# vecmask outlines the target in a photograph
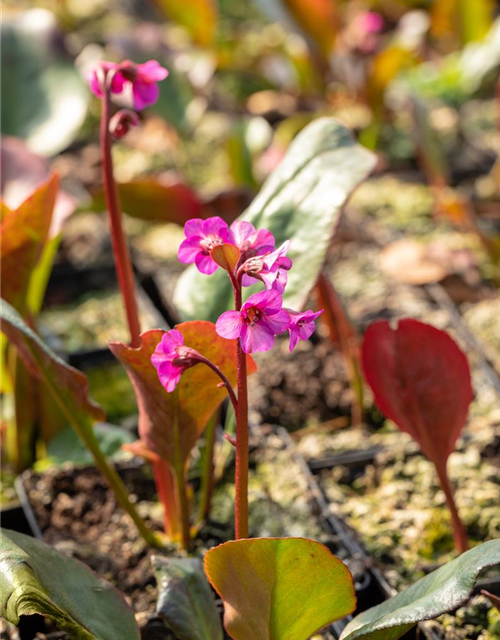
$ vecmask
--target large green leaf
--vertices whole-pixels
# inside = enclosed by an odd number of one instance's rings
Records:
[[[19,12],[3,18],[2,29],[3,50],[1,70],[2,82],[2,133],[26,139],[30,150],[45,155],[52,155],[62,150],[75,138],[86,116],[89,92],[72,61],[60,47],[62,39],[57,30],[54,16],[44,9],[33,9],[26,12]]]
[[[330,623],[351,613],[357,604],[351,575],[347,567],[323,545],[316,541],[302,538],[257,538],[231,541],[208,551],[205,557],[205,569],[211,583],[224,601],[224,626],[229,635],[236,640],[305,640]]]
[[[305,305],[324,263],[344,205],[354,188],[365,179],[375,165],[375,156],[357,143],[348,129],[335,119],[321,118],[311,123],[295,138],[281,164],[266,182],[258,195],[240,219],[249,221],[257,227],[269,229],[275,236],[277,245],[291,238],[289,255],[293,264],[284,298],[285,305],[300,310]],[[175,293],[175,303],[185,319],[208,319],[215,321],[221,313],[231,307],[232,293],[227,274],[219,270],[211,276],[203,275],[191,265],[181,277]]]
[[[164,618],[167,627],[173,631],[178,640],[222,640],[223,636],[221,621],[214,597],[204,573],[201,561],[196,558],[169,558],[162,556],[154,556],[152,561],[159,592],[157,603],[157,613]]]
[[[421,579],[406,590],[398,594],[389,600],[360,614],[346,627],[341,636],[341,640],[398,640],[418,622],[435,618],[464,604],[470,597],[480,571],[486,567],[500,564],[500,540],[492,540],[468,551],[439,569]]]
[[[145,540],[152,545],[158,545],[156,538],[146,527],[130,500],[126,489],[114,468],[109,465],[99,446],[93,427],[95,421],[104,419],[105,415],[102,409],[88,397],[88,381],[85,375],[67,364],[53,352],[23,320],[16,310],[3,299],[0,308],[1,329],[11,343],[15,345],[21,358],[32,375],[41,379],[46,386],[66,418],[90,451],[98,467],[113,488],[118,501],[131,517]]]
[[[2,616],[13,624],[17,624],[21,615],[41,614],[49,618],[62,630],[67,631],[73,640],[139,640],[140,635],[133,612],[120,594],[110,583],[99,577],[82,563],[70,557],[65,556],[38,540],[10,530],[2,529],[0,548],[0,578],[1,590],[0,603]]]

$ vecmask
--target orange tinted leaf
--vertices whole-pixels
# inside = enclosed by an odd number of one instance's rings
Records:
[[[215,0],[156,0],[158,6],[163,10],[167,17],[173,20],[182,26],[190,33],[194,41],[201,45],[210,45],[213,41],[218,23],[218,15],[217,6]]]
[[[141,346],[136,349],[121,343],[110,343],[110,349],[124,365],[134,386],[139,406],[139,434],[145,445],[175,467],[178,453],[180,458],[185,461],[215,410],[227,396],[226,389],[217,387],[221,379],[205,365],[199,364],[184,372],[174,392],[168,393],[161,384],[156,371],[151,362],[151,357],[165,332],[161,330],[152,330],[143,333]],[[175,328],[184,335],[185,345],[196,350],[219,367],[233,386],[236,382],[236,342],[223,339],[215,331],[215,324],[204,321],[193,321],[180,324]],[[256,370],[255,362],[248,357],[249,374]],[[178,437],[178,452],[175,446]]]
[[[337,24],[334,0],[309,0],[305,2],[302,0],[283,0],[283,2],[294,19],[304,32],[314,40],[325,57],[330,54],[335,40]]]
[[[439,468],[443,467],[453,450],[466,420],[473,394],[468,362],[465,355],[451,337],[445,332],[413,319],[402,319],[395,330],[385,321],[376,322],[367,329],[362,347],[362,360],[365,377],[373,392],[376,403],[383,414],[397,424],[400,429],[413,437],[425,453]]]
[[[59,182],[57,177],[54,173],[48,180],[41,185],[14,211],[8,211],[5,207],[2,213],[1,232],[2,239],[1,254],[1,296],[24,315],[26,308],[26,296],[31,275],[37,263],[44,245],[48,238]]]
[[[229,243],[217,246],[212,249],[211,254],[212,259],[221,267],[232,274],[235,270],[241,255],[241,253],[237,246]]]
[[[328,624],[349,614],[355,609],[356,601],[352,578],[346,566],[323,545],[315,541],[302,538],[255,538],[228,542],[208,551],[205,557],[205,570],[212,585],[224,601],[224,626],[229,635],[236,640],[305,640]]]

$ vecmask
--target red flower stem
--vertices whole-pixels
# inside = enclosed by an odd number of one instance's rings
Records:
[[[461,519],[455,502],[453,490],[450,483],[445,462],[444,465],[435,463],[436,468],[439,480],[446,499],[447,504],[451,514],[455,547],[458,553],[462,553],[468,550],[469,547],[466,529]]]
[[[249,534],[248,517],[248,483],[249,449],[248,406],[247,371],[246,355],[243,350],[239,338],[237,344],[237,378],[238,400],[236,412],[236,457],[235,480],[235,539],[248,538]],[[235,304],[235,309],[240,312],[242,304],[241,285],[232,281],[233,285]]]
[[[154,476],[159,498],[164,508],[164,530],[170,540],[174,541],[178,540],[179,534],[179,527],[178,508],[175,498],[175,490],[174,479],[171,468],[165,460],[160,459],[153,463],[153,468]]]
[[[127,241],[124,233],[118,191],[114,177],[111,147],[112,143],[109,127],[111,112],[110,89],[113,78],[113,73],[108,74],[104,71],[101,84],[103,96],[100,135],[103,179],[106,203],[109,216],[113,250],[118,281],[124,303],[130,335],[131,346],[136,348],[140,346],[140,323],[136,298],[134,276]]]

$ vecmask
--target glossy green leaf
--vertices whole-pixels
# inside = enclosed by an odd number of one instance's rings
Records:
[[[234,640],[305,640],[328,624],[349,614],[356,608],[356,598],[351,575],[347,567],[324,546],[318,542],[302,538],[255,538],[228,542],[208,551],[205,557],[205,570],[212,585],[224,601],[224,627]]]
[[[57,29],[54,15],[43,9],[32,9],[24,12],[14,12],[4,16],[2,23],[2,39],[3,49],[1,73],[2,95],[2,133],[25,139],[31,151],[45,155],[53,155],[64,149],[76,136],[85,119],[90,93],[69,56],[61,48],[62,39]]]
[[[105,416],[103,410],[88,397],[88,381],[85,375],[67,364],[46,345],[41,339],[23,320],[16,310],[3,299],[0,308],[1,329],[8,339],[17,349],[31,375],[40,378],[51,394],[66,418],[90,451],[98,467],[112,487],[119,503],[130,516],[147,542],[153,545],[157,544],[156,538],[146,527],[130,500],[126,489],[114,468],[109,465],[100,448],[93,429],[93,423],[98,420],[103,420]]]
[[[289,255],[293,263],[284,297],[284,305],[298,310],[303,308],[325,262],[328,250],[339,222],[342,209],[354,188],[365,179],[375,165],[375,156],[357,143],[349,130],[336,120],[329,118],[321,118],[311,123],[295,138],[280,165],[266,182],[258,195],[240,219],[249,221],[257,227],[268,229],[275,235],[277,247],[287,239],[291,239]],[[215,321],[222,312],[232,307],[232,290],[226,273],[218,271],[211,276],[203,275],[191,265],[180,278],[175,294],[175,303],[185,319],[201,318]]]
[[[39,260],[48,237],[59,183],[57,176],[53,174],[47,181],[43,183],[15,210],[4,210],[1,226],[2,243],[0,268],[2,273],[1,286],[1,296],[16,308],[23,316],[27,310],[27,296],[32,274]]]
[[[385,602],[362,613],[349,623],[341,635],[341,640],[398,640],[418,622],[432,619],[461,606],[469,599],[481,569],[500,564],[500,540],[492,540],[469,550],[444,566],[423,578],[404,591]]]
[[[204,573],[201,561],[196,558],[169,558],[162,556],[154,556],[152,561],[159,592],[156,611],[164,620],[167,627],[173,631],[178,640],[222,640],[223,634],[219,613],[216,606],[214,597]]]
[[[0,578],[1,590],[0,603],[2,616],[13,624],[17,624],[21,615],[41,614],[51,619],[59,629],[66,631],[75,640],[139,640],[140,636],[133,612],[120,594],[110,583],[99,577],[81,562],[62,554],[40,541],[13,531],[2,529],[0,548]]]
[[[129,216],[153,222],[172,222],[183,226],[188,219],[201,216],[202,205],[194,190],[182,183],[163,184],[158,180],[151,178],[142,178],[126,183],[120,183],[118,187],[122,209]],[[95,210],[106,211],[104,194],[102,189],[94,195],[92,206]]]

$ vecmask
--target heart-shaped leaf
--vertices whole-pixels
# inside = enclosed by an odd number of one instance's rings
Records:
[[[59,182],[57,177],[54,173],[47,181],[43,183],[15,210],[4,209],[1,225],[2,244],[1,251],[1,296],[11,304],[24,315],[27,309],[27,294],[31,276],[38,262],[44,245],[48,238]]]
[[[469,599],[480,571],[486,567],[500,565],[500,540],[491,540],[468,551],[439,569],[421,579],[410,587],[387,601],[360,614],[349,623],[341,635],[341,640],[397,640],[419,622],[432,619],[461,606]]]
[[[342,209],[353,189],[366,178],[375,165],[375,156],[356,142],[350,131],[339,122],[330,118],[321,118],[308,125],[293,141],[285,157],[248,209],[239,219],[248,221],[258,228],[267,228],[275,235],[277,247],[290,238],[291,243],[288,255],[293,261],[284,298],[284,305],[298,310],[303,308],[325,262],[328,250],[339,222]],[[208,277],[191,265],[180,278],[175,294],[176,305],[185,319],[208,319],[214,321],[232,305],[232,290],[226,273],[219,271]]]
[[[46,386],[66,418],[90,451],[98,467],[112,487],[119,503],[131,517],[143,537],[149,544],[158,545],[156,537],[148,530],[129,499],[127,491],[115,469],[109,465],[100,448],[93,430],[93,423],[97,420],[103,420],[105,416],[104,411],[88,397],[88,381],[85,375],[67,364],[57,356],[23,320],[16,310],[2,299],[0,309],[1,329],[11,343],[15,345],[26,366],[32,375],[40,378]]]
[[[349,614],[356,608],[356,598],[351,575],[347,567],[324,546],[318,542],[302,538],[255,538],[228,542],[208,551],[205,557],[205,570],[212,585],[224,601],[224,626],[229,635],[236,640],[305,640],[328,624]]]
[[[196,558],[169,558],[162,556],[154,556],[152,561],[159,592],[157,603],[157,614],[164,618],[167,627],[173,631],[178,640],[222,640],[223,636],[221,621],[214,597],[204,573],[201,561]]]
[[[0,548],[0,578],[1,590],[0,603],[2,616],[13,624],[18,624],[20,616],[39,613],[51,619],[59,629],[67,632],[74,640],[139,640],[140,636],[133,612],[120,594],[110,583],[99,577],[81,562],[61,554],[41,541],[13,531],[2,529]]]
[[[120,199],[123,211],[129,216],[153,222],[172,222],[183,226],[188,219],[201,216],[202,203],[193,190],[181,182],[166,184],[151,178],[142,178],[118,185]],[[106,205],[102,189],[94,194],[93,209],[105,211]]]
[[[413,319],[402,319],[394,330],[386,321],[376,322],[367,329],[362,346],[362,361],[365,377],[373,392],[375,401],[382,413],[417,441],[426,455],[438,466],[442,467],[453,450],[465,422],[473,395],[468,361],[465,355],[451,337],[445,332]]]
[[[85,119],[90,93],[67,53],[60,47],[63,40],[57,26],[54,14],[41,8],[35,8],[28,11],[10,13],[2,22],[2,42],[8,55],[2,56],[1,76],[2,92],[2,133],[26,139],[30,151],[49,156],[63,150],[76,136]]]
[[[134,386],[139,406],[139,433],[146,446],[176,468],[184,464],[211,416],[227,395],[226,389],[217,387],[221,379],[204,364],[199,364],[184,372],[174,392],[168,394],[161,384],[156,371],[151,362],[151,357],[164,332],[160,330],[151,330],[142,334],[141,346],[136,349],[122,343],[110,343],[110,349],[125,367]],[[217,334],[212,323],[203,320],[179,324],[176,329],[182,333],[185,345],[196,350],[219,367],[233,386],[236,382],[236,343],[222,338]],[[256,370],[253,360],[248,358],[249,373]]]

